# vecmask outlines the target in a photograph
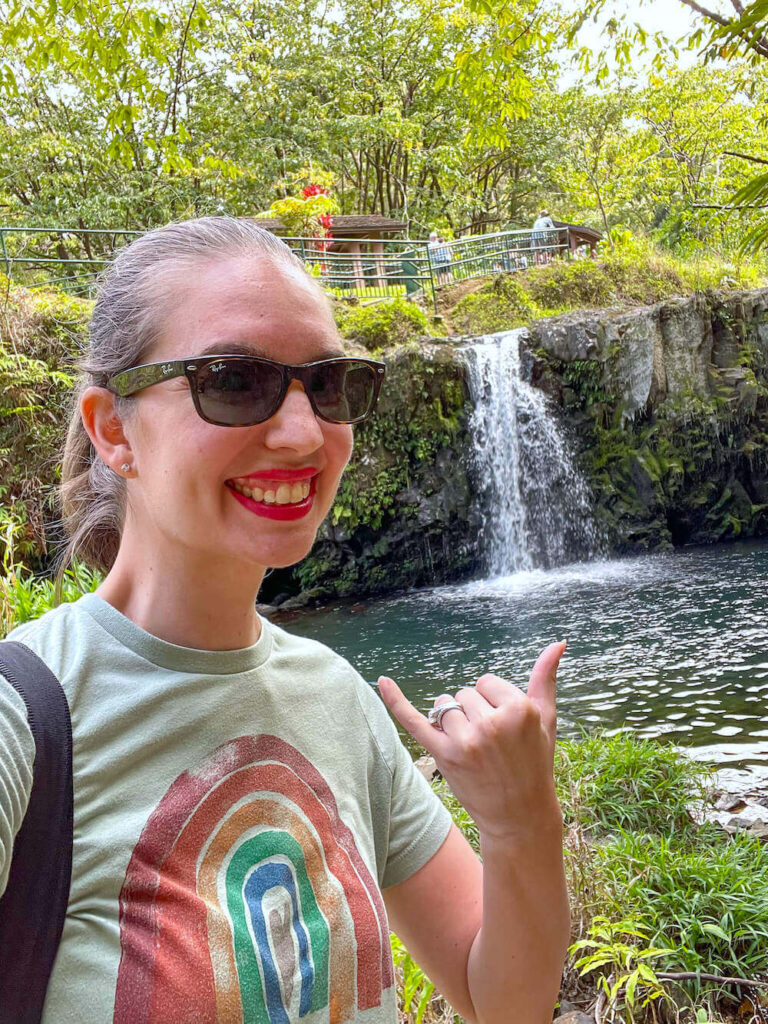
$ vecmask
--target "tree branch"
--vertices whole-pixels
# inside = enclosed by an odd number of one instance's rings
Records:
[[[734,984],[757,988],[763,988],[768,989],[768,982],[754,981],[747,979],[736,977],[728,977],[712,974],[689,972],[674,973],[672,972],[657,972],[657,977],[664,980],[691,980],[698,979],[706,981],[710,981],[722,984]]]
[[[171,120],[172,130],[175,136],[177,129],[177,106],[185,51],[192,18],[197,6],[197,0],[193,0],[183,33],[178,54],[177,60],[171,111]]]
[[[723,155],[727,155],[752,162],[761,164],[768,165],[768,159],[766,159],[737,152],[733,151],[723,151]]]
[[[745,206],[737,206],[721,204],[705,204],[693,203],[691,208],[727,211],[755,210],[768,209],[768,204],[756,204]]]
[[[681,0],[685,5],[708,19],[717,23],[726,28],[732,27],[733,23],[732,19],[723,16],[716,12],[708,10],[694,0]]]

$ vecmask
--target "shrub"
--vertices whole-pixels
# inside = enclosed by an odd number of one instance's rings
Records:
[[[684,756],[674,747],[657,742],[642,742],[627,732],[611,736],[597,732],[576,740],[563,740],[557,745],[556,774],[558,793],[566,824],[577,823],[595,837],[621,831],[639,831],[644,833],[688,835],[696,828],[688,808],[707,799],[712,769]]]
[[[386,349],[415,340],[431,333],[429,320],[423,310],[413,303],[401,298],[397,298],[367,306],[339,307],[336,312],[337,326],[344,337],[360,344],[371,351]]]
[[[518,278],[512,275],[501,275],[481,289],[463,297],[450,312],[450,319],[455,331],[465,334],[481,335],[515,328],[528,323],[541,313],[523,285]]]
[[[73,366],[85,339],[92,303],[54,291],[42,292],[7,286],[7,300],[0,314],[0,501],[10,507],[17,527],[15,538],[16,555],[39,567],[47,553],[45,522],[52,517],[52,490],[59,474],[59,457],[66,428],[66,414],[73,384]]]
[[[56,583],[52,578],[32,575],[25,566],[9,564],[7,558],[3,575],[0,579],[0,638],[6,636],[15,626],[38,618],[61,602],[76,601],[82,594],[95,590],[102,578],[81,564],[77,564],[66,571],[62,580],[59,595]]]
[[[768,971],[768,848],[756,838],[741,833],[730,838],[714,825],[699,828],[695,848],[679,846],[671,837],[628,832],[597,850],[596,868],[607,914],[637,914],[651,932],[650,943],[675,948],[664,961],[664,971],[697,971],[753,978]]]

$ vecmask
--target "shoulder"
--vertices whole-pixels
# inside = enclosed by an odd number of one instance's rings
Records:
[[[19,642],[31,647],[41,644],[45,637],[53,636],[66,630],[73,621],[82,617],[82,603],[85,599],[81,598],[74,602],[65,602],[49,610],[39,617],[16,626],[4,639]]]
[[[66,665],[71,662],[74,651],[81,649],[89,643],[88,634],[96,633],[89,639],[95,646],[100,642],[99,629],[86,611],[89,595],[74,602],[64,603],[52,609],[37,619],[21,624],[11,631],[5,639],[21,643],[30,648],[51,670],[61,680]]]

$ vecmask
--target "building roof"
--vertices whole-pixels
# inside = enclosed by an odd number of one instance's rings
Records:
[[[406,230],[408,224],[379,214],[364,214],[360,215],[331,215],[331,231],[339,238],[365,236],[371,232],[393,233]],[[268,230],[275,233],[283,232],[287,229],[279,218],[271,217],[261,217],[256,220]]]
[[[599,230],[582,225],[577,225],[558,221],[553,219],[553,223],[557,229],[565,227],[569,228],[571,234],[581,241],[590,244],[596,244],[603,238],[603,234]]]

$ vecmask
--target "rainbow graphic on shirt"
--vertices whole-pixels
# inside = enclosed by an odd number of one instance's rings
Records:
[[[121,956],[115,996],[114,1024],[286,1024],[306,1018],[344,1024],[360,1011],[381,1005],[382,994],[394,981],[386,914],[378,885],[362,859],[350,830],[341,820],[332,791],[315,767],[292,746],[271,735],[241,737],[216,749],[196,772],[184,772],[172,785],[149,818],[131,857],[120,897]]]

